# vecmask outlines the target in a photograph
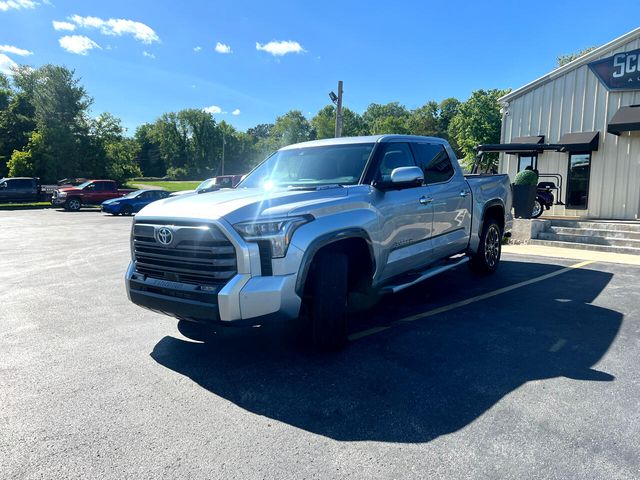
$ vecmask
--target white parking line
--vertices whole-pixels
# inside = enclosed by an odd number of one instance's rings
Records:
[[[397,320],[386,326],[376,327],[352,334],[348,338],[353,341],[387,330],[395,325],[423,319],[480,301],[526,286],[543,281],[568,272],[575,269],[578,269],[596,262],[592,260],[583,261],[562,269],[505,287],[480,295],[473,297],[425,312],[407,317]],[[561,345],[558,350],[563,347]]]

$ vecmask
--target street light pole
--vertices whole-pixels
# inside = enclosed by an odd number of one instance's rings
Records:
[[[224,170],[225,152],[225,145],[226,143],[225,134],[223,130],[222,154],[221,171],[221,175],[224,175]]]
[[[342,133],[343,122],[342,109],[343,87],[343,82],[341,79],[338,83],[338,91],[336,107],[335,135],[336,139],[337,138],[341,137]]]

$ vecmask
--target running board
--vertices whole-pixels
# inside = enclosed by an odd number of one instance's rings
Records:
[[[384,294],[391,293],[396,293],[434,276],[464,264],[470,260],[468,256],[465,256],[460,259],[452,263],[428,269],[422,272],[417,272],[418,277],[406,283],[394,285],[387,285],[381,289],[380,293]]]

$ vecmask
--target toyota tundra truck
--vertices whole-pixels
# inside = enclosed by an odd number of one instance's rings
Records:
[[[508,175],[464,175],[451,147],[444,139],[414,136],[382,135],[312,141],[283,147],[254,169],[235,189],[171,198],[152,203],[136,215],[131,232],[131,261],[125,276],[129,300],[152,311],[176,317],[180,324],[203,334],[220,326],[240,325],[255,326],[281,320],[304,320],[313,343],[321,349],[338,349],[346,343],[349,312],[371,307],[380,296],[394,293],[466,262],[477,274],[490,274],[498,268],[503,237],[511,228],[512,193]]]

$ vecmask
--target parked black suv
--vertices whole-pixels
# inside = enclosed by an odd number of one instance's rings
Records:
[[[0,203],[29,202],[36,202],[42,200],[42,191],[40,181],[38,178],[23,177],[16,177],[14,178],[4,178],[0,179]]]

